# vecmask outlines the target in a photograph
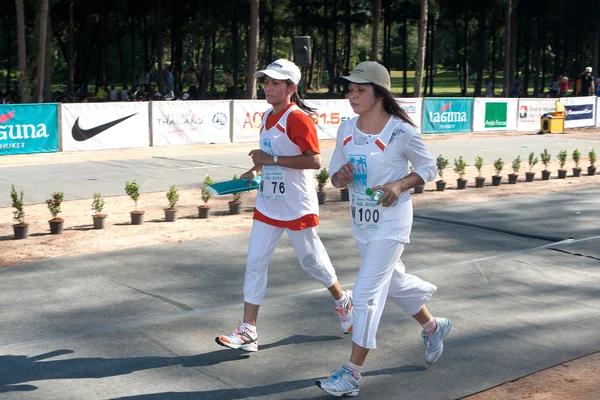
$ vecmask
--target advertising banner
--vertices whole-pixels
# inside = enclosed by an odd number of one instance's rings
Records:
[[[423,99],[421,98],[396,98],[395,100],[399,103],[401,107],[408,115],[416,126],[419,131],[421,130]]]
[[[151,105],[152,109],[152,146],[166,146],[196,144],[230,143],[230,107],[231,101],[153,101]]]
[[[334,99],[330,100],[306,100],[305,104],[316,110],[311,116],[316,125],[318,137],[320,139],[335,139],[337,136],[337,131],[341,123],[357,115],[353,111],[348,100],[344,99]]]
[[[423,133],[471,132],[473,98],[425,98],[423,101],[423,109],[424,107],[422,130]]]
[[[565,121],[565,128],[569,128],[590,126],[594,126],[596,122],[596,115],[595,110],[596,100],[596,96],[588,96],[584,97],[560,98],[564,104],[568,114]]]
[[[57,104],[11,104],[9,105],[0,105],[0,155],[19,154],[25,154],[45,152],[57,152],[59,148],[58,115],[58,108]]]
[[[596,126],[600,126],[600,113],[596,112]],[[598,110],[600,106],[600,97],[597,97],[596,110]]]
[[[473,131],[512,130],[517,130],[517,119],[518,99],[514,98],[475,98],[473,109]]]
[[[89,103],[65,104],[61,106],[61,119],[62,147],[63,151],[96,150],[126,148],[148,147],[150,143],[149,118],[149,102],[107,102],[105,103]]]
[[[233,124],[232,129],[232,142],[254,142],[258,143],[260,129],[264,112],[272,107],[264,100],[235,100],[233,103],[233,115],[232,120]]]
[[[555,105],[556,99],[519,98],[517,131],[540,131],[541,123],[541,116],[549,112],[557,110]]]

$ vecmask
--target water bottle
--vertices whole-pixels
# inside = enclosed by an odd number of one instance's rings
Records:
[[[366,192],[366,195],[370,196],[372,200],[377,201],[379,200],[384,193],[384,191],[382,190],[376,190],[374,193],[371,188],[367,188],[365,194]]]

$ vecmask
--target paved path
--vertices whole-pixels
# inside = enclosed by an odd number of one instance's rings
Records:
[[[348,359],[351,338],[341,334],[327,292],[300,270],[287,238],[277,247],[270,271],[269,289],[259,319],[260,351],[253,354],[224,349],[213,343],[216,335],[233,329],[241,316],[243,265],[249,237],[247,233],[202,240],[36,262],[0,270],[0,391],[3,399],[303,399],[326,399],[313,382]],[[600,226],[600,190],[587,190],[523,199],[516,198],[482,204],[475,207],[456,207],[417,213],[411,242],[403,258],[408,270],[439,286],[429,306],[433,313],[451,318],[455,326],[445,342],[445,354],[433,367],[424,363],[419,326],[392,304],[387,304],[378,337],[378,348],[368,358],[360,399],[455,399],[600,350]],[[345,287],[352,287],[359,263],[346,219],[324,221],[319,231]]]

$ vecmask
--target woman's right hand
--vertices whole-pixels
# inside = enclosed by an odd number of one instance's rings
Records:
[[[247,179],[248,181],[248,186],[252,186],[253,182],[253,179],[256,177],[257,173],[254,169],[251,169],[240,176],[240,179]]]
[[[332,180],[332,184],[337,187],[340,188],[346,187],[349,183],[353,181],[354,174],[353,169],[353,165],[350,161],[344,165],[333,175]]]

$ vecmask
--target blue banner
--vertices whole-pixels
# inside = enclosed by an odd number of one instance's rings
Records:
[[[578,120],[593,119],[594,104],[584,104],[580,105],[565,105],[565,108],[568,112],[566,120]]]
[[[425,98],[423,106],[423,116],[422,133],[429,133],[460,132],[467,132],[471,131],[472,123],[472,117],[473,99],[457,98]]]
[[[0,105],[0,155],[20,154],[24,154],[44,152],[57,152],[59,148],[58,117],[58,104],[10,104],[8,105]]]

